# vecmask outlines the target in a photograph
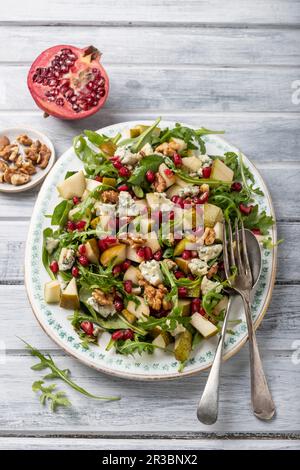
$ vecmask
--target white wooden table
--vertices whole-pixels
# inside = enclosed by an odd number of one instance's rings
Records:
[[[252,158],[262,172],[272,193],[277,215],[279,238],[286,239],[279,250],[278,274],[272,303],[258,334],[264,364],[278,411],[273,422],[262,422],[253,417],[249,403],[249,371],[247,346],[223,367],[220,419],[213,427],[206,427],[197,421],[195,411],[207,374],[174,382],[138,383],[105,376],[82,365],[62,352],[43,332],[34,319],[23,285],[23,260],[26,235],[33,206],[38,190],[19,196],[0,196],[0,341],[6,352],[0,359],[0,448],[127,448],[166,449],[259,448],[288,449],[300,447],[300,365],[294,350],[300,347],[300,282],[299,241],[300,235],[299,192],[300,104],[292,100],[293,87],[300,78],[300,0],[183,0],[95,0],[9,1],[0,3],[0,128],[25,124],[47,133],[54,142],[58,156],[69,147],[73,136],[84,128],[96,129],[119,121],[160,116],[203,126],[227,130],[227,138]],[[104,63],[111,79],[111,92],[106,106],[99,114],[84,122],[65,122],[49,118],[45,121],[27,91],[25,78],[30,63],[40,52],[51,45],[68,43],[80,46],[94,44],[102,50]],[[39,374],[30,370],[33,361],[15,335],[21,336],[37,347],[50,352],[60,365],[70,368],[75,379],[90,391],[122,394],[122,401],[113,403],[96,403],[69,391],[74,407],[54,413],[42,408],[30,388]]]

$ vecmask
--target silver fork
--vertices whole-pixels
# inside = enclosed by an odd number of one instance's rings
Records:
[[[275,406],[270,392],[268,386],[261,361],[257,342],[251,314],[251,308],[250,295],[252,287],[252,275],[249,262],[247,250],[246,239],[243,223],[241,223],[241,227],[242,241],[240,238],[238,227],[238,221],[236,218],[235,225],[235,246],[234,248],[232,229],[230,224],[228,224],[229,241],[227,240],[226,225],[223,225],[223,244],[224,250],[223,257],[225,274],[231,288],[241,296],[244,306],[248,331],[250,360],[251,386],[251,394],[252,406],[255,416],[263,420],[268,420],[272,418],[275,412]],[[237,267],[237,272],[236,276],[232,276],[231,269]]]

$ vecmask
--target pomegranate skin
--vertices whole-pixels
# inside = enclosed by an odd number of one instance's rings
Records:
[[[44,111],[45,115],[49,115],[66,120],[76,120],[88,117],[99,111],[105,103],[109,93],[109,78],[104,68],[99,61],[101,54],[96,52],[95,47],[93,54],[84,55],[89,48],[80,48],[70,45],[57,45],[43,51],[36,59],[31,66],[27,78],[27,85],[32,96],[38,107]],[[62,49],[70,49],[77,58],[71,68],[57,80],[70,80],[72,90],[76,93],[76,88],[72,87],[72,80],[78,78],[79,72],[90,70],[96,70],[100,72],[104,81],[104,85],[99,96],[98,103],[87,109],[80,108],[79,113],[74,110],[71,103],[60,92],[56,97],[54,101],[49,101],[45,93],[50,90],[49,86],[38,83],[34,80],[37,68],[46,68],[51,67],[51,61],[60,53]],[[61,99],[62,97],[65,105],[62,106],[57,104],[56,101]],[[87,86],[84,86],[84,93],[88,93],[89,91]],[[82,95],[84,100],[90,95]],[[60,83],[57,88],[59,89],[61,85]]]

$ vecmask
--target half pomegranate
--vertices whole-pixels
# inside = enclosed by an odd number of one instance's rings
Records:
[[[50,48],[41,53],[34,62],[29,71],[27,81],[29,90],[37,105],[47,114],[63,119],[67,119],[71,120],[85,118],[97,112],[104,104],[107,98],[109,90],[109,79],[103,67],[100,63],[101,54],[97,49],[92,46],[82,49],[68,45],[59,45]]]

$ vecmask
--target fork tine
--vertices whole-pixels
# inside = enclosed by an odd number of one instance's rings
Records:
[[[226,224],[224,220],[223,227],[223,257],[225,274],[227,279],[230,277],[230,269],[228,255],[228,244],[226,230]]]
[[[241,225],[242,241],[243,255],[245,270],[245,271],[247,275],[251,274],[251,269],[248,256],[248,253],[246,239],[245,231],[243,222],[242,220]]]
[[[229,245],[230,263],[230,267],[232,267],[236,265],[234,252],[233,243],[233,237],[231,225],[230,220],[228,224],[229,232]]]
[[[238,224],[238,220],[236,217],[235,224],[235,231],[236,249],[236,256],[238,271],[240,274],[244,274],[244,268],[242,262],[241,256],[240,241],[239,231]]]

